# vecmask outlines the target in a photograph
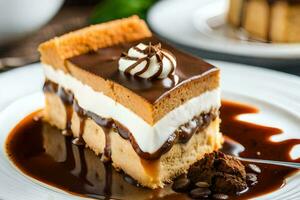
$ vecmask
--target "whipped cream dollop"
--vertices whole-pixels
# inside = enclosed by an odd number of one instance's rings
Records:
[[[147,45],[140,43],[138,45],[133,47],[128,50],[128,53],[123,53],[119,61],[119,70],[125,73],[147,79],[151,79],[156,78],[163,79],[169,77],[175,73],[176,64],[176,60],[173,54],[164,49],[161,48],[161,44],[153,45],[150,43]]]

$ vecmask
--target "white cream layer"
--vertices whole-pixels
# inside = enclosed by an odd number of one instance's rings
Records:
[[[153,153],[157,150],[166,142],[169,137],[179,126],[184,124],[189,121],[194,117],[204,112],[208,112],[213,108],[219,108],[221,104],[220,92],[219,88],[203,93],[199,96],[193,98],[173,110],[167,114],[161,119],[153,125],[149,124],[129,109],[102,93],[94,90],[89,86],[85,84],[68,74],[67,74],[60,70],[56,70],[48,65],[44,65],[45,76],[50,80],[73,92],[78,104],[84,109],[105,118],[111,118],[116,120],[128,128],[134,137],[141,150],[149,153]]]

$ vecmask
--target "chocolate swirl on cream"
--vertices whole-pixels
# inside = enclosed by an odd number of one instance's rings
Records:
[[[128,50],[128,53],[123,52],[119,62],[119,70],[131,75],[136,76],[147,79],[152,79],[156,78],[163,79],[171,76],[174,74],[176,65],[176,59],[172,53],[162,48],[160,43],[152,45],[150,41],[148,45],[141,43],[133,47]]]

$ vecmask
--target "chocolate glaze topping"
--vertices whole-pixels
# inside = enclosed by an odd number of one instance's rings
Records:
[[[153,37],[129,43],[116,45],[111,47],[100,49],[95,52],[91,52],[68,59],[73,64],[87,71],[103,78],[111,80],[129,89],[148,100],[149,102],[153,103],[162,96],[182,82],[196,76],[204,75],[209,71],[218,69],[213,66],[196,57],[187,54],[176,49],[155,37]],[[176,68],[175,72],[176,76],[169,77],[164,79],[158,79],[150,80],[126,75],[118,70],[118,61],[123,52],[127,52],[130,48],[135,46],[140,43],[149,44],[150,42],[155,45],[160,43],[162,48],[172,53],[176,59]]]
[[[212,110],[207,113],[203,113],[198,116],[196,116],[190,121],[180,126],[157,151],[153,153],[143,152],[138,145],[130,131],[123,125],[119,122],[115,120],[108,118],[104,118],[90,111],[87,111],[80,107],[77,102],[72,93],[59,86],[55,83],[48,80],[45,81],[44,88],[44,92],[53,93],[57,95],[61,98],[64,103],[66,107],[68,112],[73,113],[73,109],[76,112],[80,119],[80,130],[79,137],[74,139],[73,143],[80,145],[85,144],[82,137],[85,123],[85,120],[88,118],[92,119],[95,123],[102,127],[105,134],[106,140],[106,144],[103,156],[103,159],[110,160],[111,151],[110,150],[110,140],[109,133],[111,129],[116,130],[122,138],[130,141],[134,149],[139,156],[144,159],[149,160],[155,160],[161,157],[165,153],[169,151],[175,143],[184,143],[188,142],[191,137],[197,132],[202,130],[208,126],[212,121],[216,119],[218,112],[217,110]],[[71,118],[68,117],[67,122],[69,128],[71,123]],[[70,102],[65,103],[64,99],[72,99],[72,103]],[[68,114],[68,116],[72,116],[72,114]]]

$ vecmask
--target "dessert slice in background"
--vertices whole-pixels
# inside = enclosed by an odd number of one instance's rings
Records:
[[[252,38],[261,40],[269,42],[286,42],[290,43],[295,42],[300,42],[300,0],[230,0],[230,3],[228,15],[228,23],[233,26],[237,28],[242,28],[249,33]]]
[[[197,58],[179,51],[152,35],[144,21],[134,16],[129,18],[114,21],[92,26],[55,38],[40,45],[41,58],[46,78],[44,89],[46,99],[45,118],[49,123],[61,129],[62,133],[74,137],[73,144],[78,145],[84,145],[91,149],[105,161],[111,161],[115,168],[123,171],[138,181],[141,185],[152,188],[163,187],[165,183],[171,182],[173,178],[187,171],[191,165],[202,158],[204,154],[219,149],[223,141],[222,136],[219,132],[219,114],[220,102],[219,69]]]

